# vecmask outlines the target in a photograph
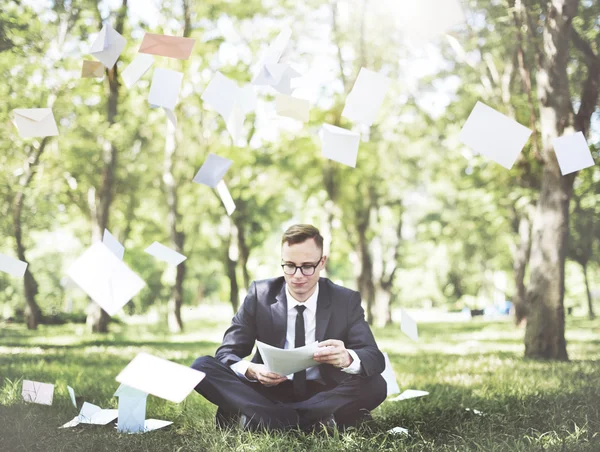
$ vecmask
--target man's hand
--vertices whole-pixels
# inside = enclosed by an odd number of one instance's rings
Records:
[[[343,341],[337,340],[328,340],[318,343],[318,346],[324,348],[313,355],[314,360],[322,364],[330,364],[339,368],[344,368],[349,366],[352,364],[353,360],[351,356],[346,349]]]
[[[287,377],[268,371],[266,367],[262,364],[251,363],[248,368],[245,375],[248,379],[253,380],[258,380],[262,384],[266,386],[275,386],[287,380]]]

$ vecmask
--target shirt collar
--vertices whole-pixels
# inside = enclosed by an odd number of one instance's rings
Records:
[[[316,307],[318,298],[319,290],[319,284],[318,281],[314,292],[305,302],[301,303],[296,300],[290,293],[287,284],[286,285],[287,306],[289,311],[293,309],[298,305],[303,305],[309,310],[316,312]]]

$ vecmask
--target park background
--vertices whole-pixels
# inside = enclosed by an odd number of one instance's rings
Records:
[[[0,251],[30,263],[23,281],[0,273],[0,411],[8,441],[22,450],[85,450],[91,440],[99,450],[183,450],[243,448],[347,448],[525,450],[542,447],[599,449],[600,325],[594,314],[600,292],[600,170],[597,166],[561,178],[551,144],[554,137],[582,130],[596,160],[599,146],[600,4],[588,0],[463,0],[466,22],[426,44],[406,40],[406,2],[385,0],[105,1],[2,1],[0,11],[0,119]],[[88,401],[114,407],[115,374],[142,349],[188,365],[199,354],[212,354],[251,281],[280,274],[279,239],[287,226],[300,222],[316,224],[326,238],[327,278],[361,291],[367,316],[382,348],[390,354],[401,387],[430,390],[432,396],[402,405],[385,405],[375,414],[381,428],[377,432],[347,434],[333,442],[321,438],[251,437],[214,431],[211,406],[193,395],[181,406],[151,401],[148,413],[175,421],[173,428],[130,439],[105,431],[58,432],[56,427],[72,417],[60,402],[48,410],[20,402],[20,378],[70,384]],[[221,118],[199,98],[216,71],[245,84],[265,47],[286,24],[294,31],[284,58],[305,76],[295,95],[312,101],[308,125],[275,115],[273,90],[260,87],[258,108],[244,123],[245,146],[234,146]],[[68,266],[108,228],[125,247],[125,261],[148,285],[112,320],[65,277]],[[323,123],[351,127],[340,114],[361,66],[382,72],[393,80],[375,125],[364,130],[355,170],[322,158],[318,130]],[[148,107],[149,72],[130,90],[123,85],[119,74],[134,57],[145,31],[196,38],[193,54],[187,62],[158,57],[155,66],[185,72],[177,108],[178,128],[168,128],[163,110]],[[476,102],[480,100],[530,128],[534,132],[511,171],[475,154],[458,141],[459,132]],[[82,59],[89,59],[89,45],[106,20],[129,41],[116,66],[101,79],[80,79]],[[214,191],[191,181],[210,151],[235,162],[225,177],[237,208],[229,218]],[[61,135],[37,140],[21,140],[10,119],[13,108],[52,107]],[[174,270],[143,251],[156,240],[188,257]],[[399,332],[398,308],[410,311],[421,324],[421,341],[415,345]],[[414,432],[408,440],[386,436],[385,431],[399,424]],[[511,315],[501,316],[490,307],[512,301]],[[487,318],[465,319],[464,311],[487,309]],[[466,418],[465,407],[483,410],[488,416]]]

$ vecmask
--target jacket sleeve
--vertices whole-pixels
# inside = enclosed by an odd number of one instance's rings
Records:
[[[252,352],[257,337],[256,330],[256,323],[255,319],[257,302],[256,285],[253,281],[250,287],[243,303],[233,318],[230,326],[225,333],[221,346],[216,351],[215,358],[224,364],[229,366],[241,360]]]
[[[365,319],[364,311],[361,305],[361,300],[359,292],[354,292],[349,301],[348,314],[348,333],[347,337],[346,348],[355,351],[361,362],[361,375],[366,377],[382,373],[385,368],[385,360],[383,355],[377,345],[371,330]]]

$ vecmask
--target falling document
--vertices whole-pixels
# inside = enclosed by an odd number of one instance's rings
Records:
[[[258,349],[265,365],[269,371],[274,372],[280,375],[289,375],[319,364],[313,358],[314,353],[320,348],[317,342],[301,347],[292,349],[283,349],[271,346],[256,340]]]

